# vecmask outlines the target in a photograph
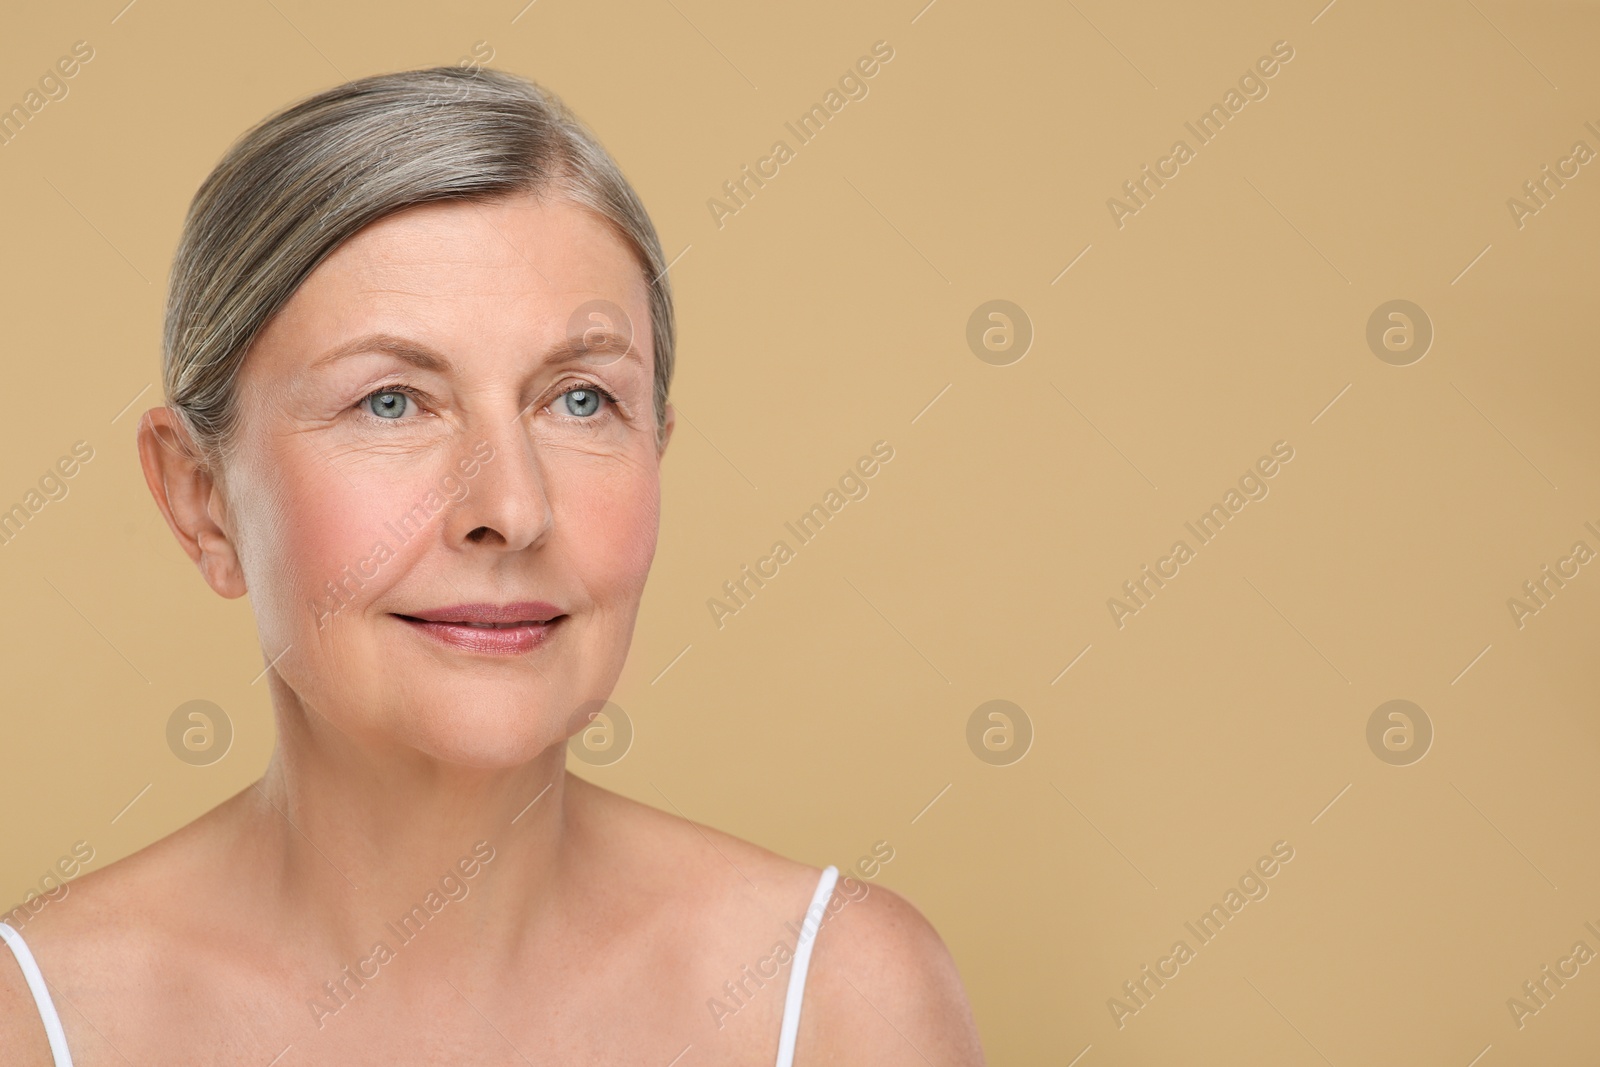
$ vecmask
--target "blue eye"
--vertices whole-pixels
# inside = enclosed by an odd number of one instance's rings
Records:
[[[598,410],[603,398],[598,390],[588,387],[581,387],[564,392],[558,399],[564,406],[569,414],[581,418],[586,418],[592,415]]]
[[[362,403],[370,413],[379,418],[391,420],[402,418],[414,404],[414,400],[405,393],[391,390],[376,392],[363,399]]]

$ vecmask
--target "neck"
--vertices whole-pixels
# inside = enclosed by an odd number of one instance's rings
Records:
[[[308,952],[340,958],[368,954],[379,940],[390,946],[436,943],[421,955],[443,948],[455,954],[469,950],[467,939],[428,934],[429,928],[459,929],[460,916],[470,913],[472,931],[493,933],[471,938],[471,950],[511,956],[532,924],[553,911],[564,860],[571,859],[570,802],[564,742],[552,744],[532,760],[514,767],[485,769],[445,763],[398,744],[381,750],[348,737],[299,707],[279,713],[279,741],[263,779],[247,792],[249,829],[242,839]]]

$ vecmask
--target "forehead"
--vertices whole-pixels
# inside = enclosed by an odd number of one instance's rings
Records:
[[[613,303],[629,316],[636,343],[649,348],[648,284],[636,254],[610,224],[591,211],[566,200],[523,194],[489,201],[446,201],[410,207],[372,223],[337,248],[309,275],[261,337],[268,344],[289,337],[322,345],[377,324],[449,336],[469,330],[479,342],[489,342],[498,333],[523,340],[564,336],[572,313],[597,299]]]

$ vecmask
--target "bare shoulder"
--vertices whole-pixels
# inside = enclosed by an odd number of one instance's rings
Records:
[[[587,902],[606,901],[605,912],[624,916],[623,944],[638,966],[641,982],[659,984],[660,974],[674,975],[673,1026],[690,1025],[684,1040],[693,1040],[697,1062],[708,1064],[771,1062],[775,1059],[790,967],[822,871],[690,818],[665,797],[656,808],[579,781],[570,795],[583,796],[580,837],[605,839],[585,848],[604,857],[603,874],[582,888]],[[611,899],[624,892],[627,900]]]
[[[6,1049],[7,1061],[21,1067],[49,1067],[53,1062],[42,1020],[22,971],[11,951],[0,947],[0,1048]]]
[[[99,991],[109,984],[108,976],[137,972],[150,957],[147,927],[138,922],[146,865],[137,853],[104,868],[81,875],[23,903],[2,917],[17,933],[39,971],[77,1062],[98,1062],[93,1055],[85,1057],[86,1046],[92,1039],[83,1021],[85,1011],[97,1018]],[[46,1067],[54,1062],[38,1004],[13,953],[0,948],[0,1048],[6,1049],[6,1062]]]
[[[195,900],[173,892],[179,885],[203,894],[213,880],[206,875],[225,863],[215,825],[229,804],[225,803],[173,832],[110,864],[85,872],[60,887],[60,896],[43,903],[27,922],[24,933],[49,981],[70,983],[75,973],[88,973],[110,961],[124,968],[149,945],[159,944],[183,929],[174,917],[195,912]]]
[[[220,809],[214,809],[199,819],[125,857],[74,877],[46,896],[37,897],[0,916],[19,931],[42,974],[76,1062],[96,1063],[117,1058],[102,1032],[149,1003],[192,1003],[192,990],[184,984],[192,964],[211,958],[217,950],[192,918],[201,908],[195,899],[212,899],[218,857],[214,824]],[[9,1050],[15,1041],[28,1051],[20,1062],[33,1063],[34,1050],[42,1050],[41,1064],[53,1063],[38,1009],[12,954],[0,948],[0,1046]]]
[[[796,1063],[912,1065],[942,1067],[976,1067],[985,1061],[969,1002],[953,957],[935,928],[912,903],[890,889],[851,877],[840,878],[815,942],[797,1043]]]
[[[913,904],[894,891],[850,875],[839,877],[819,921],[804,922],[823,871],[669,810],[634,801],[578,780],[586,818],[608,825],[623,862],[638,866],[624,883],[668,886],[673,910],[693,933],[690,954],[677,961],[672,973],[704,972],[693,980],[710,988],[709,1013],[720,1040],[737,1025],[753,1038],[749,1059],[767,1059],[775,1047],[790,959],[801,938],[813,938],[796,1049],[796,1064],[854,1064],[971,1067],[985,1062],[964,988],[951,955],[936,930]]]
[[[803,913],[822,870],[788,858],[756,844],[689,817],[664,795],[658,798],[659,807],[623,796],[570,775],[568,792],[585,825],[582,829],[586,837],[605,836],[613,860],[637,865],[637,873],[675,898],[685,893],[725,919],[722,907],[732,899],[747,898],[755,908],[787,919]]]
[[[164,865],[160,857],[170,852],[170,847],[159,842],[97,870],[86,872],[59,887],[56,894],[39,898],[17,909],[11,914],[28,916],[21,930],[51,988],[71,994],[90,983],[109,963],[121,969],[141,955],[135,944],[151,931],[150,907],[159,894],[156,874]]]

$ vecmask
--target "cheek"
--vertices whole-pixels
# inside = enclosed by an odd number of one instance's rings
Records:
[[[425,490],[409,485],[406,470],[385,471],[382,477],[369,476],[372,472],[351,471],[342,476],[317,456],[304,461],[281,456],[270,481],[256,485],[244,565],[253,600],[271,616],[262,625],[284,639],[279,644],[295,640],[294,633],[314,626],[333,595],[351,603],[369,601],[402,571],[405,555],[420,539],[408,544],[395,533],[395,524],[402,521],[411,498],[421,499]],[[343,592],[330,594],[329,583]]]
[[[631,466],[567,487],[556,514],[557,525],[566,527],[568,548],[578,561],[587,584],[595,596],[636,600],[641,594],[655,554],[659,524],[659,479],[653,468]]]

